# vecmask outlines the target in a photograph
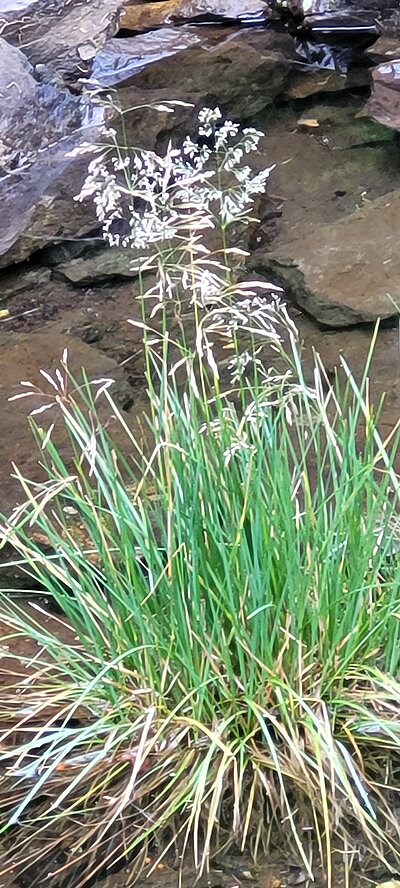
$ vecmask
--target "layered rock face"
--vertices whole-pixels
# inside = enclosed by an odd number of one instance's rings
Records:
[[[102,253],[98,243],[87,251],[80,237],[99,233],[92,204],[73,201],[85,177],[90,154],[85,149],[101,142],[113,113],[98,100],[117,88],[113,101],[126,110],[125,129],[131,142],[147,148],[161,147],[173,132],[177,137],[192,129],[199,106],[219,104],[226,115],[242,120],[323,94],[346,93],[346,89],[372,89],[364,112],[390,131],[400,127],[400,15],[395,0],[228,0],[160,0],[156,2],[132,2],[121,0],[91,0],[90,5],[73,0],[2,0],[0,16],[0,198],[3,211],[0,217],[0,268],[26,260],[48,244],[65,244],[59,275],[80,286],[119,277],[130,279],[129,256]],[[268,238],[254,239],[258,266],[285,283],[293,300],[322,323],[333,325],[351,324],[394,313],[383,291],[396,291],[397,262],[390,258],[397,194],[393,190],[385,205],[376,200],[313,234],[274,241],[269,227]],[[149,112],[149,107],[169,99],[182,102],[174,114]],[[338,256],[346,257],[353,240],[355,261],[342,259],[347,271],[337,269]],[[357,284],[360,273],[369,281],[367,298]],[[312,112],[304,115],[306,126],[322,124]],[[329,135],[321,136],[330,151]],[[378,131],[372,144],[381,142]]]

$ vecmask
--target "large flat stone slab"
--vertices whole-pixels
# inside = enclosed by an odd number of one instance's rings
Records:
[[[85,286],[119,278],[134,279],[138,278],[138,267],[134,260],[138,255],[130,249],[111,247],[106,246],[104,250],[98,251],[94,255],[73,259],[66,263],[58,264],[56,271],[57,276],[65,280],[80,286]]]
[[[279,251],[273,252],[256,251],[251,258],[252,268],[282,284],[291,300],[303,308],[320,323],[332,327],[346,326],[395,317],[398,313],[393,302],[400,307],[400,256],[399,245],[400,191],[395,191],[365,205],[337,223],[325,225],[301,238],[297,238],[279,247]]]
[[[287,35],[276,35],[272,32],[259,32],[250,30],[239,32],[226,41],[215,45],[203,46],[195,45],[180,52],[167,60],[156,61],[137,74],[133,81],[134,87],[148,97],[147,101],[164,101],[172,98],[185,99],[201,106],[219,104],[224,114],[234,114],[234,119],[247,118],[270,105],[281,92],[289,74],[294,53],[292,39]]]

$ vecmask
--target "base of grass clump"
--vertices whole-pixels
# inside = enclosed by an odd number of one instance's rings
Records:
[[[285,372],[261,371],[260,357],[225,395],[217,378],[206,380],[204,367],[199,379],[187,355],[188,385],[178,392],[165,353],[161,372],[149,374],[151,450],[142,453],[109,393],[108,381],[100,380],[102,392],[127,435],[130,457],[120,455],[95,415],[99,389],[86,384],[76,391],[64,358],[64,379],[52,380],[55,407],[71,435],[72,464],[66,466],[48,434],[36,428],[48,479],[41,486],[19,477],[26,501],[3,523],[2,538],[14,547],[19,567],[56,603],[61,616],[46,625],[41,604],[27,610],[4,591],[0,602],[6,647],[14,638],[37,641],[36,657],[15,657],[26,669],[26,679],[1,691],[1,797],[5,857],[1,872],[31,873],[39,860],[51,883],[80,885],[129,862],[132,882],[148,857],[191,854],[199,874],[206,869],[212,856],[232,847],[250,852],[255,859],[271,847],[284,847],[312,879],[316,858],[322,862],[326,883],[332,882],[332,860],[342,854],[345,869],[364,852],[390,870],[400,869],[400,826],[395,814],[400,744],[398,501],[400,492],[393,467],[399,441],[396,429],[385,447],[367,399],[366,377],[358,386],[346,367],[347,385],[325,393],[322,364],[316,358],[313,388],[304,382],[301,357],[292,328]],[[57,622],[75,635],[72,644],[57,627]]]

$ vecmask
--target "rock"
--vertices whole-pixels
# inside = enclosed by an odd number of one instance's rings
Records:
[[[235,120],[245,119],[271,104],[286,82],[295,52],[293,39],[287,34],[241,30],[217,42],[213,40],[184,50],[165,61],[156,61],[128,80],[128,85],[121,81],[118,90],[118,101],[124,113],[124,134],[120,133],[129,144],[140,145],[142,149],[163,151],[170,138],[179,141],[188,133],[195,133],[198,124],[197,117],[199,111],[205,104],[220,105],[223,113],[231,116]],[[151,106],[164,105],[173,99],[187,104],[175,107],[173,114],[165,110],[154,111]],[[112,123],[118,131],[121,125],[117,119]]]
[[[90,236],[89,234],[85,237],[56,242],[45,248],[41,251],[40,256],[42,263],[51,267],[55,267],[61,264],[67,264],[72,260],[82,256],[88,253],[93,254],[104,247],[104,241],[100,233]]]
[[[49,403],[49,397],[26,398],[9,403],[7,398],[25,391],[20,385],[20,379],[29,380],[51,396],[52,388],[40,374],[38,370],[43,369],[54,375],[55,368],[59,366],[63,350],[67,345],[69,352],[69,367],[76,381],[82,380],[82,367],[89,379],[112,378],[115,382],[111,389],[113,396],[123,407],[132,400],[133,392],[117,362],[105,355],[97,349],[81,342],[79,338],[52,330],[51,337],[46,329],[25,334],[13,333],[4,329],[0,333],[0,350],[2,357],[2,368],[0,384],[0,407],[2,418],[2,434],[0,440],[0,474],[2,485],[1,512],[5,511],[23,498],[20,486],[10,475],[14,461],[26,477],[37,480],[43,479],[43,471],[39,465],[40,455],[35,446],[27,418],[28,412],[44,403]],[[71,460],[71,447],[58,408],[54,407],[35,418],[46,429],[51,422],[55,422],[55,441],[62,457]],[[116,437],[118,443],[127,447],[118,424],[110,420],[110,409],[104,399],[98,401],[100,419]]]
[[[273,5],[276,9],[288,11],[293,15],[298,16],[321,14],[334,11],[341,9],[345,6],[346,0],[274,0]]]
[[[0,157],[3,175],[0,179],[0,195],[3,211],[0,221],[0,267],[21,261],[54,239],[77,238],[97,227],[93,202],[78,203],[73,200],[85,178],[90,155],[74,155],[85,143],[99,143],[106,113],[100,105],[90,104],[87,98],[72,94],[53,77],[36,73],[19,50],[2,40],[0,46]],[[204,46],[195,42],[196,36],[167,29],[166,44],[173,40],[167,52],[175,52],[166,65],[165,59],[157,60],[131,78],[135,90],[123,85],[119,95],[123,108],[135,108],[126,115],[124,124],[136,143],[147,149],[164,144],[162,135],[180,126],[187,122],[189,130],[199,109],[205,102],[220,104],[224,113],[246,118],[268,106],[282,89],[287,77],[294,52],[293,41],[288,35],[241,31],[229,39],[204,39]],[[149,103],[169,101],[171,97],[191,103],[197,107],[181,107],[173,114],[149,110]],[[140,37],[135,52],[140,56],[145,51]],[[117,49],[113,40],[110,59]],[[10,82],[10,69],[14,79]]]
[[[348,9],[326,12],[320,15],[307,14],[301,22],[296,25],[295,31],[300,37],[329,45],[339,45],[353,44],[361,46],[374,43],[380,34],[380,30],[374,11],[369,9],[359,10],[355,13]]]
[[[366,54],[375,64],[379,64],[382,62],[400,59],[400,34],[398,38],[382,36],[370,47],[366,50]]]
[[[285,47],[287,53],[270,47],[277,45],[275,35],[271,33],[244,31],[227,41],[208,48],[194,46],[181,52],[169,59],[167,67],[163,61],[156,62],[139,73],[134,79],[133,86],[141,92],[145,101],[165,101],[174,98],[188,101],[201,106],[219,104],[225,114],[229,113],[236,119],[247,118],[267,107],[282,90],[290,69],[290,50],[293,54],[293,42],[287,34],[279,37],[279,47]],[[121,100],[125,105],[126,101],[121,95]]]
[[[107,323],[95,321],[87,321],[76,325],[73,331],[85,344],[97,344],[109,339],[114,340],[118,334],[120,326],[117,322]]]
[[[8,271],[0,273],[0,304],[3,308],[3,304],[17,294],[40,287],[49,282],[51,273],[50,269],[44,268],[33,268],[24,271],[16,270]]]
[[[309,96],[327,92],[337,92],[346,89],[350,89],[359,88],[368,85],[370,76],[367,67],[360,67],[358,68],[350,68],[345,74],[336,70],[322,70],[318,69],[309,71],[291,73],[288,81],[283,90],[282,97],[286,99],[297,99],[308,98]]]
[[[70,155],[89,143],[93,144],[100,141],[105,114],[101,107],[91,106],[86,99],[75,96],[49,82],[38,82],[29,64],[21,52],[0,38],[0,200],[2,211],[0,222],[0,267],[22,260],[56,237],[79,236],[97,225],[93,206],[72,202],[85,178],[88,162],[88,154]]]
[[[398,221],[400,210],[400,191],[395,191],[371,202],[337,223],[325,225],[301,238],[280,246],[279,251],[267,253],[261,250],[255,252],[250,261],[252,268],[283,285],[290,300],[302,307],[320,323],[332,327],[350,326],[355,324],[396,317],[398,312],[388,297],[388,293],[396,305],[400,305],[400,254],[398,248]]]
[[[59,277],[72,283],[84,286],[104,282],[113,278],[125,278],[130,279],[139,277],[137,267],[131,268],[136,255],[133,250],[107,246],[93,256],[74,259],[67,263],[58,265],[55,273]]]
[[[17,4],[12,1],[0,4],[0,32],[7,41],[22,49],[32,64],[43,64],[53,66],[62,76],[81,75],[84,69],[83,63],[92,59],[108,38],[117,32],[119,25],[119,13],[124,0],[92,0],[88,3],[83,3],[78,0],[57,0],[51,3],[46,0],[33,0],[29,3],[24,0],[20,14],[16,14]]]
[[[147,89],[140,89],[134,84],[118,89],[118,99],[124,113],[123,118],[123,127],[118,117],[113,124],[120,140],[124,133],[127,144],[140,146],[142,150],[155,150],[162,153],[171,138],[176,144],[182,142],[187,133],[193,132],[197,124],[196,106],[192,106],[198,97],[191,97],[182,90],[174,92],[174,99],[184,101],[189,104],[185,106],[178,106],[174,109],[174,113],[170,113],[166,110],[153,110],[152,106],[171,101],[171,92],[168,88],[151,90]],[[203,106],[199,104],[198,109]]]
[[[400,129],[400,60],[395,61],[389,61],[377,66],[372,73],[372,93],[365,110],[376,120],[380,123],[394,129]]]
[[[232,39],[243,40],[246,49],[253,39],[265,50],[281,52],[291,60],[295,57],[294,40],[288,35],[272,31],[253,35],[228,26],[222,28],[209,26],[205,28],[186,25],[178,27],[160,27],[152,31],[125,38],[111,38],[97,54],[93,62],[92,73],[88,81],[90,85],[117,86],[121,84],[125,87],[130,83],[135,83],[135,76],[145,69],[169,57],[196,46],[207,52],[214,50],[219,46],[229,43]],[[163,66],[164,71],[163,86],[165,86],[165,62]]]
[[[376,15],[381,12],[391,11],[397,8],[397,4],[396,0],[272,0],[273,8],[289,10],[293,14],[310,16],[311,15],[333,14],[345,11],[348,12],[354,11],[357,15],[360,11],[371,10]]]
[[[398,3],[393,3],[393,6],[379,16],[379,23],[382,37],[393,38],[399,39],[400,33],[400,27],[399,8]]]
[[[122,82],[126,82],[145,67],[166,58],[201,42],[208,42],[206,38],[202,41],[201,35],[189,27],[183,26],[179,29],[166,27],[130,38],[119,39],[113,38],[107,41],[104,47],[97,53],[93,64],[90,82],[106,87],[115,86]]]
[[[161,0],[161,2],[141,3],[128,4],[121,13],[121,28],[134,31],[154,28],[161,25],[192,21],[198,17],[210,15],[214,17],[220,17],[227,20],[240,20],[245,16],[268,15],[268,7],[264,0],[212,0]]]

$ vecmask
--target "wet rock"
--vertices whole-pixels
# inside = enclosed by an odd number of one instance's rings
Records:
[[[372,73],[372,92],[371,97],[366,106],[366,110],[375,120],[384,125],[396,129],[400,129],[400,60],[383,63],[375,68]]]
[[[398,248],[398,221],[400,210],[400,191],[395,191],[371,202],[339,222],[323,226],[302,238],[296,239],[286,245],[280,245],[279,251],[268,253],[258,249],[251,259],[251,265],[258,273],[262,273],[283,284],[290,299],[303,308],[320,323],[332,327],[348,326],[397,316],[398,312],[389,299],[388,293],[395,304],[400,305],[400,256]]]
[[[134,3],[125,7],[121,14],[121,28],[134,31],[140,31],[144,29],[150,29],[165,24],[181,23],[195,20],[199,17],[206,16],[219,17],[228,21],[240,20],[247,16],[250,20],[252,16],[267,16],[269,12],[268,6],[264,0],[217,0],[161,0],[161,2],[156,2],[140,4]]]
[[[95,58],[89,83],[99,84],[104,87],[117,85],[122,82],[126,82],[144,68],[153,63],[169,57],[191,46],[201,43],[203,38],[199,32],[183,25],[181,28],[163,28],[131,38],[118,39],[114,38],[107,41],[103,49],[98,52]]]
[[[135,256],[133,250],[113,247],[105,247],[102,251],[97,252],[94,256],[74,259],[67,263],[58,265],[55,274],[65,280],[81,286],[104,282],[114,278],[134,279],[138,277],[137,264],[133,268]]]
[[[89,61],[104,44],[107,38],[114,35],[118,29],[119,13],[124,0],[92,0],[88,3],[83,3],[78,0],[55,0],[51,3],[46,0],[32,0],[18,5],[15,0],[7,1],[0,6],[0,32],[7,41],[22,49],[32,64],[44,64],[52,66],[62,75],[77,75],[85,71],[85,62]]]
[[[341,12],[334,12],[321,15],[306,15],[302,21],[296,28],[296,33],[306,38],[322,43],[344,45],[348,43],[359,45],[373,43],[380,34],[379,26],[374,12],[370,10],[360,11],[356,14],[345,9]]]
[[[295,15],[302,15],[306,16],[317,15],[326,15],[338,13],[354,11],[356,13],[366,10],[371,10],[376,15],[381,12],[389,12],[397,8],[396,0],[273,0],[273,4],[274,8],[287,10]]]
[[[105,113],[102,108],[90,105],[86,99],[77,97],[49,82],[38,82],[31,67],[21,52],[0,38],[0,201],[2,209],[0,221],[0,267],[22,260],[56,237],[77,236],[95,227],[96,221],[93,206],[77,204],[73,199],[85,177],[89,155],[71,155],[88,143],[92,144],[100,141]]]

